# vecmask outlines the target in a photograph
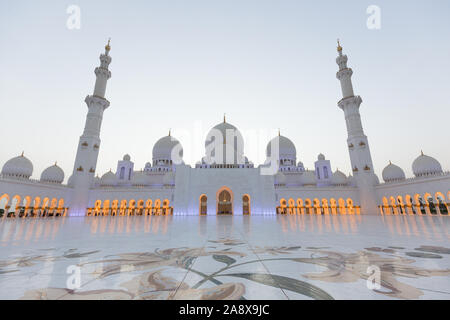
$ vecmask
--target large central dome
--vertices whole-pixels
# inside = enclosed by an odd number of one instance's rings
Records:
[[[243,153],[244,143],[242,135],[238,129],[231,124],[226,122],[224,118],[225,121],[213,127],[208,134],[205,142],[206,156],[206,160],[213,164],[241,164],[245,163],[244,152]]]

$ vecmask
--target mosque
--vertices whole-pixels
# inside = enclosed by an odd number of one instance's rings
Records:
[[[105,97],[107,82],[110,77],[111,49],[109,41],[104,53],[100,55],[100,66],[95,69],[96,80],[94,92],[85,99],[88,109],[84,130],[79,141],[72,174],[64,185],[65,173],[56,163],[43,171],[39,180],[33,179],[33,163],[23,154],[13,158],[3,165],[0,177],[0,217],[15,217],[109,215],[263,215],[290,214],[383,214],[448,215],[450,200],[450,172],[444,172],[436,159],[422,153],[412,163],[413,177],[407,178],[401,168],[390,162],[382,172],[383,183],[375,174],[368,139],[364,132],[359,111],[362,99],[354,93],[351,79],[353,72],[347,65],[348,59],[339,43],[337,62],[338,67],[337,78],[340,82],[343,97],[337,104],[344,114],[348,133],[347,145],[353,174],[347,176],[338,170],[333,172],[330,161],[322,154],[318,155],[314,170],[306,170],[297,157],[296,148],[292,141],[280,134],[267,143],[265,163],[256,167],[244,154],[244,140],[239,130],[225,119],[211,129],[205,140],[205,156],[193,166],[184,163],[182,146],[177,139],[170,134],[157,141],[153,147],[152,158],[141,171],[136,171],[130,156],[126,155],[117,164],[117,169],[96,177],[96,167],[101,145],[100,135],[103,113],[111,104]]]

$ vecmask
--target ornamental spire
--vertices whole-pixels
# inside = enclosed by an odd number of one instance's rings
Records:
[[[341,40],[337,39],[337,43],[338,45],[337,50],[338,52],[342,52],[343,49],[340,43],[340,41]]]
[[[111,46],[110,44],[111,38],[109,38],[108,41],[107,45],[105,47],[105,52],[107,56],[110,50],[111,50]]]

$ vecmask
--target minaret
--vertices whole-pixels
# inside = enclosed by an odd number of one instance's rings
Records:
[[[73,216],[84,216],[89,203],[89,190],[95,174],[100,144],[100,132],[104,110],[109,107],[110,103],[105,97],[107,81],[111,78],[111,73],[108,68],[112,60],[109,54],[111,49],[109,40],[105,48],[105,53],[100,55],[100,66],[95,69],[96,79],[95,87],[93,95],[87,96],[85,100],[88,108],[84,131],[79,141],[73,172],[73,192],[71,200],[69,215]]]
[[[338,102],[338,106],[344,111],[348,135],[347,141],[354,178],[358,187],[360,195],[360,201],[362,212],[368,214],[377,214],[376,192],[374,186],[376,183],[376,179],[373,166],[367,137],[364,132],[359,111],[362,100],[360,96],[355,96],[354,93],[351,78],[353,73],[352,69],[347,67],[348,57],[342,53],[343,49],[338,41],[338,45],[337,49],[339,55],[336,60],[340,70],[337,73],[337,77],[340,81],[342,90],[343,98]]]

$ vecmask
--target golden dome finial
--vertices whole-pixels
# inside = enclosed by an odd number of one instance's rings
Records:
[[[389,161],[389,165],[392,165],[392,163],[390,159]]]
[[[171,135],[171,129],[170,127],[168,136],[170,137]]]
[[[54,166],[57,166],[57,162],[56,160]]]
[[[279,127],[278,130],[278,136],[281,136],[281,132]]]
[[[226,113],[224,113],[224,115],[223,122],[226,123]]]
[[[421,150],[421,155],[424,156],[423,150]]]
[[[338,47],[337,48],[338,52],[341,52],[343,49],[340,43],[340,41],[338,38],[337,41]]]
[[[110,51],[111,49],[110,43],[111,39],[110,37],[108,40],[107,46],[106,44],[105,49],[105,50]]]

